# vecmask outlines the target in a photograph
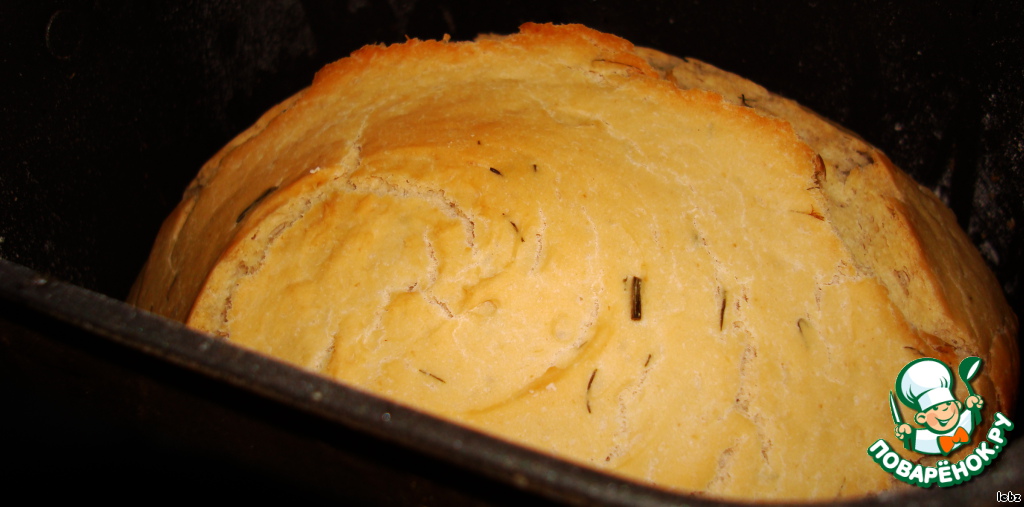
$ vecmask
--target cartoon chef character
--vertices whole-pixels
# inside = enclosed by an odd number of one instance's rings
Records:
[[[968,396],[963,404],[954,397],[952,390],[952,373],[949,367],[936,359],[922,358],[909,363],[901,370],[895,385],[900,399],[905,405],[915,410],[914,421],[925,427],[916,429],[904,422],[898,420],[894,435],[904,442],[906,448],[922,454],[945,455],[968,443],[975,424],[974,412],[980,411],[984,402],[979,395]],[[965,404],[968,410],[962,410]]]

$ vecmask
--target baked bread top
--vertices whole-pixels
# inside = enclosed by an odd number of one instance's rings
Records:
[[[366,47],[318,72],[312,85],[267,113],[207,162],[164,227],[130,298],[135,304],[235,342],[458,422],[559,456],[662,487],[729,498],[820,499],[860,495],[897,486],[864,455],[868,444],[893,432],[885,401],[903,364],[926,355],[952,364],[968,354],[985,359],[984,376],[973,382],[989,413],[1012,406],[1017,375],[1016,320],[992,275],[947,208],[868,144],[786,99],[699,61],[678,59],[581,26],[524,25],[516,35],[461,42],[411,40],[401,45]]]

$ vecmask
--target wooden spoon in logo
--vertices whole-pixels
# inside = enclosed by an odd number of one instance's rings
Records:
[[[958,368],[958,373],[961,379],[964,383],[970,396],[977,396],[970,382],[979,372],[983,361],[979,357],[971,356],[962,360]],[[970,409],[972,411],[975,424],[979,424],[981,420],[980,408],[975,407]]]

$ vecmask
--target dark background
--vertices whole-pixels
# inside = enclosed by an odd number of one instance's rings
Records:
[[[0,257],[112,297],[123,299],[146,258],[158,228],[202,163],[269,107],[310,83],[316,70],[365,44],[401,42],[408,37],[470,39],[480,32],[513,33],[522,21],[578,22],[675,55],[695,57],[751,79],[846,126],[880,148],[925,186],[934,189],[954,209],[960,222],[997,275],[1018,316],[1022,308],[1021,272],[1024,238],[1024,7],[1009,2],[903,1],[679,1],[577,0],[541,2],[433,0],[300,0],[242,1],[4,0],[0,10]],[[111,460],[131,454],[125,446],[176,459],[153,474],[172,474],[183,457],[173,441],[152,441],[168,427],[145,432],[117,427],[127,436]],[[13,406],[38,412],[26,439],[39,438],[65,430],[66,411],[26,394]],[[57,445],[107,435],[100,426],[112,420],[91,418]],[[50,334],[76,334],[76,330],[45,322],[14,322]],[[202,456],[203,476],[212,475],[223,457]],[[89,468],[94,463],[84,459],[61,468],[65,472]],[[240,472],[225,478],[246,483],[252,474]],[[103,461],[124,474],[125,464]],[[7,319],[22,310],[6,305]],[[52,371],[67,371],[68,364],[55,364]],[[204,384],[190,390],[221,389]],[[88,367],[75,375],[90,376]]]

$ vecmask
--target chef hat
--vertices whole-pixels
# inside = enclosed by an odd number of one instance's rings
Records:
[[[901,371],[896,381],[896,389],[902,402],[921,413],[936,405],[955,400],[952,391],[952,373],[949,367],[936,359],[928,358],[921,358],[907,364]]]

